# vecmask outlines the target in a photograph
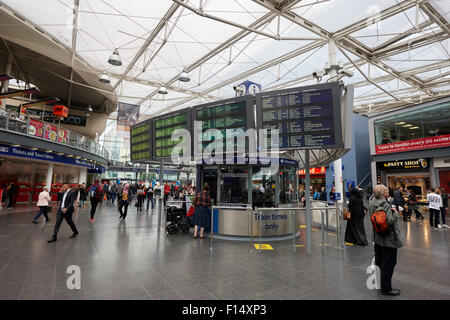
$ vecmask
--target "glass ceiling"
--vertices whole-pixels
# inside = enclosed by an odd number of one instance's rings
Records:
[[[292,1],[266,0],[263,4],[255,0],[132,0],[3,0],[2,2],[54,36],[70,50],[74,49],[99,77],[105,71],[120,101],[141,105],[140,114],[154,115],[210,101],[234,96],[233,86],[247,80],[262,84],[263,91],[317,83],[311,75],[313,71],[322,70],[329,59],[328,52],[330,36],[336,39],[336,60],[354,73],[353,78],[344,77],[343,82],[355,84],[355,111],[364,114],[383,111],[445,96],[450,94],[450,25],[450,1],[446,0],[364,0],[302,0]],[[114,67],[106,62],[116,47],[119,51],[123,65]],[[189,70],[190,82],[184,83],[176,79],[184,69]],[[166,96],[157,93],[160,85],[165,85],[169,92]],[[76,33],[76,42],[71,42],[74,29]],[[326,75],[321,82],[329,80]]]

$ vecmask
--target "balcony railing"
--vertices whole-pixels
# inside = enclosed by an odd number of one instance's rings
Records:
[[[85,151],[103,157],[104,159],[108,159],[109,155],[106,149],[95,141],[75,132],[62,128],[58,125],[39,120],[30,116],[3,109],[0,109],[0,130],[4,130],[55,143],[68,146]]]

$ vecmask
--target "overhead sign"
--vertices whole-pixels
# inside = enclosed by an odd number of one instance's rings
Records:
[[[437,148],[450,146],[450,134],[448,135],[435,136],[424,138],[392,143],[379,145],[375,146],[376,154],[383,154],[409,151],[425,149],[433,148]]]
[[[379,169],[425,169],[429,168],[429,163],[428,159],[415,159],[411,160],[398,160],[394,161],[378,162],[377,165]]]
[[[103,170],[104,172],[104,167],[102,166],[85,160],[77,159],[73,157],[68,157],[61,155],[32,150],[24,148],[0,144],[0,155],[4,155],[9,156],[27,158],[31,159],[49,161],[86,167],[90,169],[99,170]]]
[[[116,132],[117,136],[125,138],[130,138],[129,132],[131,126],[136,124],[139,120],[139,105],[136,105],[119,102],[118,107],[117,125]]]
[[[315,175],[321,174],[325,174],[326,172],[326,168],[324,167],[319,167],[317,168],[310,168],[310,174]],[[305,171],[306,170],[303,169],[299,170],[299,175],[305,175]]]
[[[44,113],[43,118],[47,121],[52,121],[54,122],[60,120],[55,118],[52,110],[48,111],[41,110],[30,108],[25,108],[25,114],[34,116],[42,119],[42,113]],[[87,119],[86,117],[77,116],[70,113],[67,117],[60,119],[61,123],[85,127]],[[6,105],[6,109],[17,113],[21,112],[19,106]]]
[[[341,88],[339,82],[333,82],[324,84],[260,93],[256,95],[257,128],[267,129],[269,133],[274,130],[279,130],[279,144],[276,146],[281,150],[304,149],[339,148],[343,146],[342,137],[341,112]],[[270,146],[268,140],[266,145]]]

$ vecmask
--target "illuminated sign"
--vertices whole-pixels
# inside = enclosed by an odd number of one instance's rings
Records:
[[[429,161],[426,159],[414,159],[412,160],[405,160],[391,161],[381,162],[377,163],[378,168],[383,169],[425,169],[429,168]]]

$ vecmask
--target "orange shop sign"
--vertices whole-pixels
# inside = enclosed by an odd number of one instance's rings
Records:
[[[316,168],[310,168],[310,174],[312,175],[325,174],[326,172],[326,167],[318,167]],[[306,170],[303,169],[299,170],[299,175],[305,175],[305,171]]]

